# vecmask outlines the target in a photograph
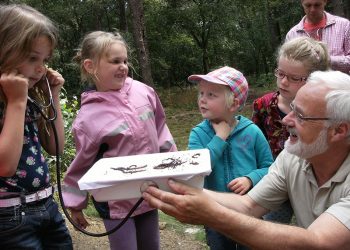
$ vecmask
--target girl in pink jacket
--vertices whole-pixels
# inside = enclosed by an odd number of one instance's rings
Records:
[[[81,107],[73,125],[72,130],[76,147],[76,156],[67,171],[64,181],[64,203],[70,209],[73,220],[83,228],[89,226],[82,212],[87,205],[88,198],[87,193],[79,190],[77,182],[91,167],[102,148],[102,157],[112,157],[154,153],[176,151],[176,146],[172,136],[165,122],[165,114],[160,101],[154,89],[140,82],[128,77],[128,61],[127,46],[120,34],[96,31],[85,36],[75,58],[80,66],[82,80],[93,84],[94,90],[84,92],[81,97]],[[158,212],[143,201],[127,223],[116,232],[109,236],[111,249],[159,249]],[[136,200],[124,200],[122,201],[94,202],[96,208],[103,219],[107,231],[114,228],[127,214],[136,202]]]

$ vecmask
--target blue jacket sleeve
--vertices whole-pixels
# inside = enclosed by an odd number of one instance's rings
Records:
[[[265,137],[261,131],[257,129],[255,144],[255,151],[256,157],[257,169],[253,171],[247,175],[246,176],[250,178],[254,187],[268,172],[268,170],[274,160],[271,152],[270,147]]]
[[[227,146],[227,142],[224,141],[219,137],[215,135],[211,135],[199,128],[195,128],[191,130],[189,137],[189,142],[188,147],[190,150],[195,149],[201,149],[206,148],[210,151],[211,165],[213,169],[215,166],[215,162],[218,162]]]

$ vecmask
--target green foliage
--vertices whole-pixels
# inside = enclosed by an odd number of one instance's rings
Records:
[[[164,88],[175,86],[182,87],[189,84],[186,77],[194,73],[204,73],[220,66],[227,65],[237,68],[248,76],[256,78],[273,70],[275,66],[275,58],[274,53],[289,29],[298,22],[303,15],[300,3],[292,0],[283,1],[273,0],[253,0],[249,1],[237,0],[198,0],[194,1],[182,0],[146,0],[143,2],[146,28],[145,38],[149,45],[152,73],[155,84]],[[128,2],[121,0],[30,0],[22,0],[12,1],[8,3],[15,2],[27,3],[42,12],[56,22],[60,31],[60,40],[59,45],[52,61],[52,67],[59,70],[65,77],[68,96],[78,95],[84,87],[80,85],[78,69],[72,63],[72,59],[83,35],[92,30],[121,31],[130,46],[130,60],[133,66],[132,75],[135,79],[141,80],[138,63],[134,56],[137,49],[133,40],[131,25],[131,17]],[[126,29],[122,25],[120,7],[124,5],[126,12]]]
[[[270,73],[270,72],[266,74],[261,74],[257,76],[253,76],[247,77],[247,80],[249,84],[250,88],[262,87],[273,88],[274,88],[276,82],[276,78],[273,73]]]
[[[61,162],[62,167],[62,171],[65,171],[69,166],[72,160],[74,159],[75,155],[75,149],[72,134],[71,132],[72,124],[76,116],[79,106],[78,100],[76,96],[70,97],[72,98],[68,101],[66,94],[61,99],[61,105],[64,122],[65,132],[65,147]]]
[[[63,154],[60,156],[61,170],[62,177],[69,166],[71,162],[75,156],[75,148],[71,131],[72,123],[76,116],[79,106],[78,102],[77,97],[73,96],[68,101],[67,95],[64,89],[61,93],[61,98],[60,103],[64,122],[65,136],[65,145]],[[50,167],[51,165],[50,171],[51,179],[55,182],[57,178],[56,173],[56,156],[48,156],[46,153],[46,158]],[[62,141],[58,143],[63,143]]]
[[[157,92],[162,102],[163,107],[166,108],[170,107],[171,108],[175,108],[183,110],[192,110],[193,108],[197,108],[197,104],[198,92],[196,85],[188,85],[190,86],[185,86],[179,87],[173,86],[169,88],[157,88]]]
[[[276,0],[192,0],[143,0],[146,29],[144,36],[149,45],[152,73],[155,85],[167,88],[187,85],[187,77],[194,73],[204,73],[220,66],[227,65],[237,68],[247,76],[255,78],[273,71],[276,65],[275,52],[284,39],[288,30],[298,22],[304,14],[299,1],[291,0],[282,1]],[[132,74],[135,79],[141,80],[138,63],[134,56],[137,49],[133,40],[129,4],[126,0],[28,0],[8,0],[7,3],[27,3],[42,12],[56,22],[60,31],[60,42],[52,62],[52,67],[60,70],[66,79],[67,95],[72,96],[79,94],[83,88],[80,84],[78,70],[71,62],[80,41],[87,32],[94,30],[121,31],[130,46],[131,61],[133,66]],[[126,11],[126,27],[122,26],[120,6],[124,6]],[[343,8],[348,15],[349,9],[349,4],[345,4]],[[328,3],[327,11],[332,11],[333,3]]]
[[[86,209],[84,209],[84,214],[90,217],[92,217],[99,218],[100,216],[96,209],[95,208],[91,200],[90,199],[88,205]]]

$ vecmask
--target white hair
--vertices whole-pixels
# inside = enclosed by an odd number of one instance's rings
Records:
[[[350,76],[346,74],[339,71],[316,71],[311,74],[308,79],[307,82],[308,85],[323,86],[331,90],[325,95],[326,107],[326,113],[327,117],[331,118],[331,123],[337,123],[350,122]],[[348,141],[350,142],[350,131],[348,137],[349,137]]]

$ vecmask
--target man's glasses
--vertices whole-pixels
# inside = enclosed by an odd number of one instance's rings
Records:
[[[299,123],[302,123],[304,121],[310,121],[327,120],[331,120],[331,118],[324,117],[320,118],[322,117],[306,117],[301,114],[297,111],[296,111],[294,103],[290,103],[290,107],[292,112],[293,112],[297,119]]]
[[[274,76],[275,74],[275,77],[281,80],[285,77],[286,77],[289,82],[294,84],[298,84],[306,81],[307,79],[307,77],[302,77],[293,75],[289,75],[279,69],[275,69]]]

